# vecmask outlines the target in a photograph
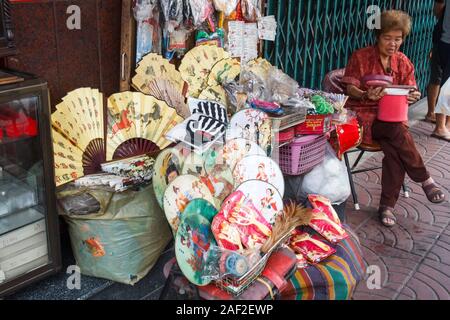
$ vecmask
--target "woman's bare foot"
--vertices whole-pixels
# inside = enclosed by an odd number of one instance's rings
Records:
[[[436,128],[432,135],[431,136],[438,139],[443,140],[450,142],[450,131],[445,127],[444,129]]]
[[[436,123],[436,116],[433,112],[432,114],[427,114],[425,118],[425,121],[428,122],[432,123]]]

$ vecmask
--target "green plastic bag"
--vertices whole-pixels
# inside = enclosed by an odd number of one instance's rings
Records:
[[[60,212],[68,223],[71,242],[75,258],[82,274],[111,280],[122,283],[133,285],[143,278],[153,267],[172,238],[171,233],[164,214],[158,205],[151,185],[137,191],[126,191],[121,193],[92,191],[88,193],[101,203],[99,212],[86,215],[67,215],[60,207]],[[69,192],[58,194],[59,201],[73,192]]]

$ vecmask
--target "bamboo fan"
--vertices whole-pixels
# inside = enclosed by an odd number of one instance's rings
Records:
[[[175,66],[166,59],[161,56],[151,52],[150,54],[146,55],[135,70],[136,74],[132,79],[132,83],[135,88],[141,92],[147,94],[151,94],[148,84],[154,80],[161,79],[170,81],[177,91],[178,90],[182,95],[184,92],[185,83],[182,78],[180,72],[176,70]]]
[[[222,48],[212,45],[202,45],[194,48],[187,53],[184,57],[179,68],[182,77],[188,84],[188,91],[189,95],[195,98],[198,98],[201,92],[207,87],[209,74],[215,64],[224,59],[230,58],[230,54]]]
[[[101,170],[100,164],[105,161],[104,126],[103,100],[102,95],[98,90],[89,88],[80,88],[69,93],[64,97],[62,102],[56,106],[56,111],[51,115],[55,166],[55,178],[57,186],[72,181],[86,174],[90,174],[95,173]]]
[[[121,159],[133,156],[144,154],[155,153],[168,146],[171,143],[164,137],[166,133],[183,120],[177,113],[175,109],[171,107],[165,102],[139,92],[123,92],[112,95],[108,100],[108,109],[107,152],[106,157],[108,161]]]
[[[166,102],[170,107],[175,108],[177,112],[181,117],[185,119],[190,116],[190,112],[188,107],[185,101],[185,98],[180,91],[176,89],[176,88],[171,81],[162,79],[157,79],[149,82],[148,87],[148,93],[158,99]]]

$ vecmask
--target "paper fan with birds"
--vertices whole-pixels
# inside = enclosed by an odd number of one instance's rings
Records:
[[[225,91],[221,85],[217,85],[209,87],[208,87],[203,90],[200,94],[198,98],[202,100],[206,100],[218,102],[225,106],[228,104],[227,101],[227,95]]]
[[[185,83],[182,78],[180,72],[176,70],[175,66],[166,59],[159,55],[154,53],[149,53],[151,54],[146,55],[135,70],[136,74],[133,78],[132,81],[133,86],[138,90],[146,94],[151,94],[149,88],[149,83],[154,80],[159,79],[167,80],[171,82],[176,89],[183,94]]]
[[[55,175],[57,186],[74,180],[86,174],[90,174],[100,171],[101,165],[105,160],[104,125],[103,99],[102,95],[98,90],[89,88],[80,88],[69,93],[64,97],[62,102],[56,106],[56,111],[51,115],[53,143],[55,156]]]
[[[257,58],[248,62],[245,67],[246,70],[251,72],[255,74],[261,78],[262,79],[267,79],[269,71],[272,66],[266,59],[261,58]]]
[[[208,80],[208,86],[213,86],[220,85],[228,81],[233,80],[239,76],[241,71],[241,67],[240,63],[237,59],[231,58],[227,58],[229,59],[224,59],[216,63],[213,67],[209,75]]]
[[[179,70],[184,81],[188,82],[188,93],[193,97],[198,97],[202,90],[206,88],[208,80],[208,77],[214,65],[221,60],[230,58],[230,54],[222,48],[211,45],[202,45],[194,48],[187,53],[184,57],[179,68]]]
[[[146,93],[153,96],[158,99],[166,102],[170,107],[175,108],[178,114],[185,119],[190,116],[190,112],[185,100],[186,100],[180,91],[175,87],[171,81],[163,79],[156,79],[149,82],[147,87],[148,91]]]
[[[108,161],[121,159],[142,154],[153,154],[158,152],[168,146],[171,143],[164,137],[166,133],[179,123],[183,121],[182,117],[178,115],[175,109],[171,107],[165,102],[139,92],[123,92],[112,95],[108,100],[108,118],[107,141],[107,152],[106,156]]]

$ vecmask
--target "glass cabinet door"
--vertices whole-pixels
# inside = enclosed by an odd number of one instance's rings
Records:
[[[5,102],[0,102],[0,285],[49,263],[48,246],[48,240],[46,230],[46,216],[44,172],[42,150],[39,132],[38,115],[40,100],[39,96],[32,95]]]

